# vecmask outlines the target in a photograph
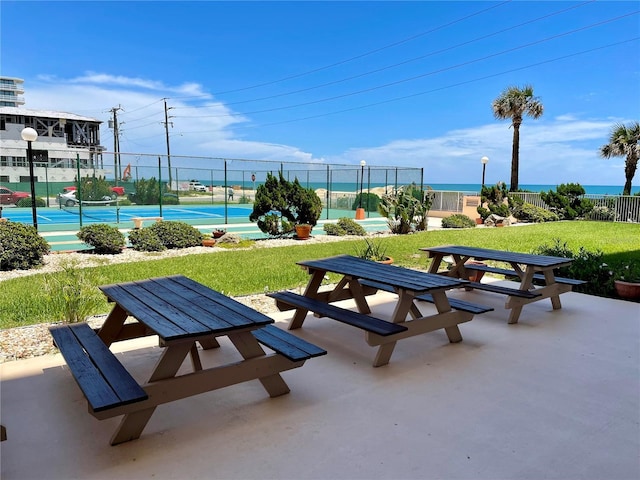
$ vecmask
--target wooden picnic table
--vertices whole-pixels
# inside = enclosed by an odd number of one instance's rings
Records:
[[[182,275],[178,275],[99,287],[115,305],[97,334],[86,323],[56,326],[50,329],[56,343],[89,403],[89,412],[99,420],[125,415],[111,440],[112,445],[138,438],[158,405],[258,378],[271,398],[288,393],[289,388],[279,373],[300,366],[309,358],[325,354],[324,350],[272,325],[273,319]],[[163,351],[147,382],[139,385],[107,347],[114,342],[148,335],[158,335]],[[220,347],[217,339],[226,335],[244,360],[238,362],[203,368],[196,342],[206,349]],[[188,354],[191,358],[192,372],[177,374]],[[275,353],[266,354],[260,345],[265,345]],[[124,322],[132,316],[135,321]]]
[[[382,366],[388,363],[398,340],[444,328],[450,342],[460,342],[462,338],[458,325],[471,320],[475,313],[482,313],[493,309],[464,302],[454,305],[445,292],[451,289],[464,286],[466,281],[375,262],[347,255],[297,262],[311,275],[303,295],[287,292],[276,292],[269,295],[275,298],[281,310],[296,309],[288,329],[296,329],[301,327],[309,311],[365,330],[365,340],[371,346],[379,346],[372,366]],[[373,294],[380,290],[391,291],[399,296],[389,321],[372,316],[366,297]],[[320,287],[327,272],[340,273],[342,277],[332,290],[320,291]],[[437,314],[423,315],[417,306],[419,299],[434,303],[437,310]],[[331,304],[344,299],[354,299],[358,312],[342,308]]]
[[[489,285],[478,282],[470,282],[465,288],[472,289],[485,290],[509,295],[504,308],[511,309],[508,323],[513,324],[518,322],[523,306],[546,298],[550,298],[553,310],[561,309],[560,294],[571,291],[573,285],[580,285],[583,281],[559,277],[555,275],[554,270],[571,264],[573,260],[569,258],[530,254],[456,245],[440,246],[421,248],[432,260],[428,271],[432,273],[444,273],[450,277],[463,278],[469,278],[469,274],[474,271],[485,272],[517,277],[520,279],[520,286],[516,289],[506,287]],[[471,260],[481,262],[487,260],[508,263],[512,269],[507,269],[479,264],[467,263]],[[440,271],[441,264],[446,256],[453,258],[453,264],[449,270]],[[534,279],[544,284],[538,289],[534,284]]]

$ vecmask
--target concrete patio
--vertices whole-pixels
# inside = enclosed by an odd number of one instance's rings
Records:
[[[375,350],[366,344],[361,331],[330,320],[310,317],[296,334],[328,350],[329,354],[283,374],[292,392],[272,400],[256,380],[158,407],[140,439],[111,448],[108,441],[120,419],[98,421],[88,414],[86,403],[60,355],[1,364],[1,421],[7,428],[8,440],[1,443],[1,479],[177,479],[196,478],[241,479],[640,479],[640,304],[571,293],[562,295],[563,310],[553,311],[548,300],[525,306],[518,325],[508,325],[503,296],[488,293],[456,291],[453,295],[497,309],[460,326],[464,342],[449,345],[444,330],[400,341],[388,366],[372,368]],[[153,337],[115,345],[120,360],[142,382],[160,351]],[[394,295],[381,293],[372,298],[373,311],[382,317],[390,315]],[[220,350],[202,352],[203,362],[229,361],[232,351],[223,340]],[[278,326],[285,328],[290,312],[274,315]]]

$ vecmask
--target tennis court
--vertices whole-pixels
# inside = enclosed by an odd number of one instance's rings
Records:
[[[140,217],[157,217],[161,216],[166,220],[184,221],[188,220],[215,224],[220,223],[226,223],[227,219],[243,219],[247,221],[252,210],[252,206],[198,205],[171,205],[163,206],[161,210],[158,205],[144,206],[102,206],[82,206],[82,223],[114,223],[133,222],[133,218]],[[37,212],[38,225],[43,227],[59,225],[78,225],[80,221],[80,207],[38,207]],[[3,208],[2,216],[12,221],[28,224],[32,224],[32,208]]]

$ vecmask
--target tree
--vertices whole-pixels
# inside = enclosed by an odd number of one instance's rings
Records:
[[[293,182],[287,181],[280,171],[278,178],[269,173],[264,184],[259,186],[256,193],[253,210],[249,217],[251,222],[256,222],[261,231],[272,236],[282,236],[293,232],[296,225],[308,224],[312,227],[316,225],[322,211],[322,201],[312,189],[302,187],[296,177]]]
[[[623,195],[631,195],[632,181],[636,171],[640,150],[639,139],[640,141],[640,122],[635,122],[628,126],[621,124],[617,124],[613,126],[609,139],[609,143],[600,148],[600,153],[602,157],[607,158],[622,156],[626,156],[625,165],[625,183],[623,191]]]
[[[533,86],[526,85],[521,88],[514,86],[507,87],[493,102],[492,107],[495,118],[502,120],[511,119],[513,128],[512,157],[510,191],[514,191],[518,190],[519,153],[519,130],[524,114],[537,120],[543,113],[543,106],[539,98],[534,96],[533,91]]]

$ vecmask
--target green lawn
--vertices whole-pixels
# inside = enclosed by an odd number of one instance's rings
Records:
[[[240,250],[232,249],[205,254],[90,268],[83,273],[93,286],[174,274],[182,274],[224,293],[234,296],[305,286],[308,275],[296,265],[296,261],[340,254],[355,254],[356,240],[327,243],[307,244],[277,248]],[[393,257],[396,265],[426,269],[427,261],[426,256],[418,251],[420,247],[448,244],[457,244],[531,253],[539,245],[553,244],[555,239],[559,239],[575,252],[581,247],[591,251],[601,250],[605,256],[605,262],[611,265],[632,260],[640,262],[640,225],[635,224],[573,221],[549,223],[516,227],[438,230],[384,238],[387,254]],[[0,329],[59,320],[45,291],[45,273],[1,282],[0,311]],[[102,298],[92,310],[93,314],[106,313],[111,309]],[[64,274],[48,274],[59,277]]]

